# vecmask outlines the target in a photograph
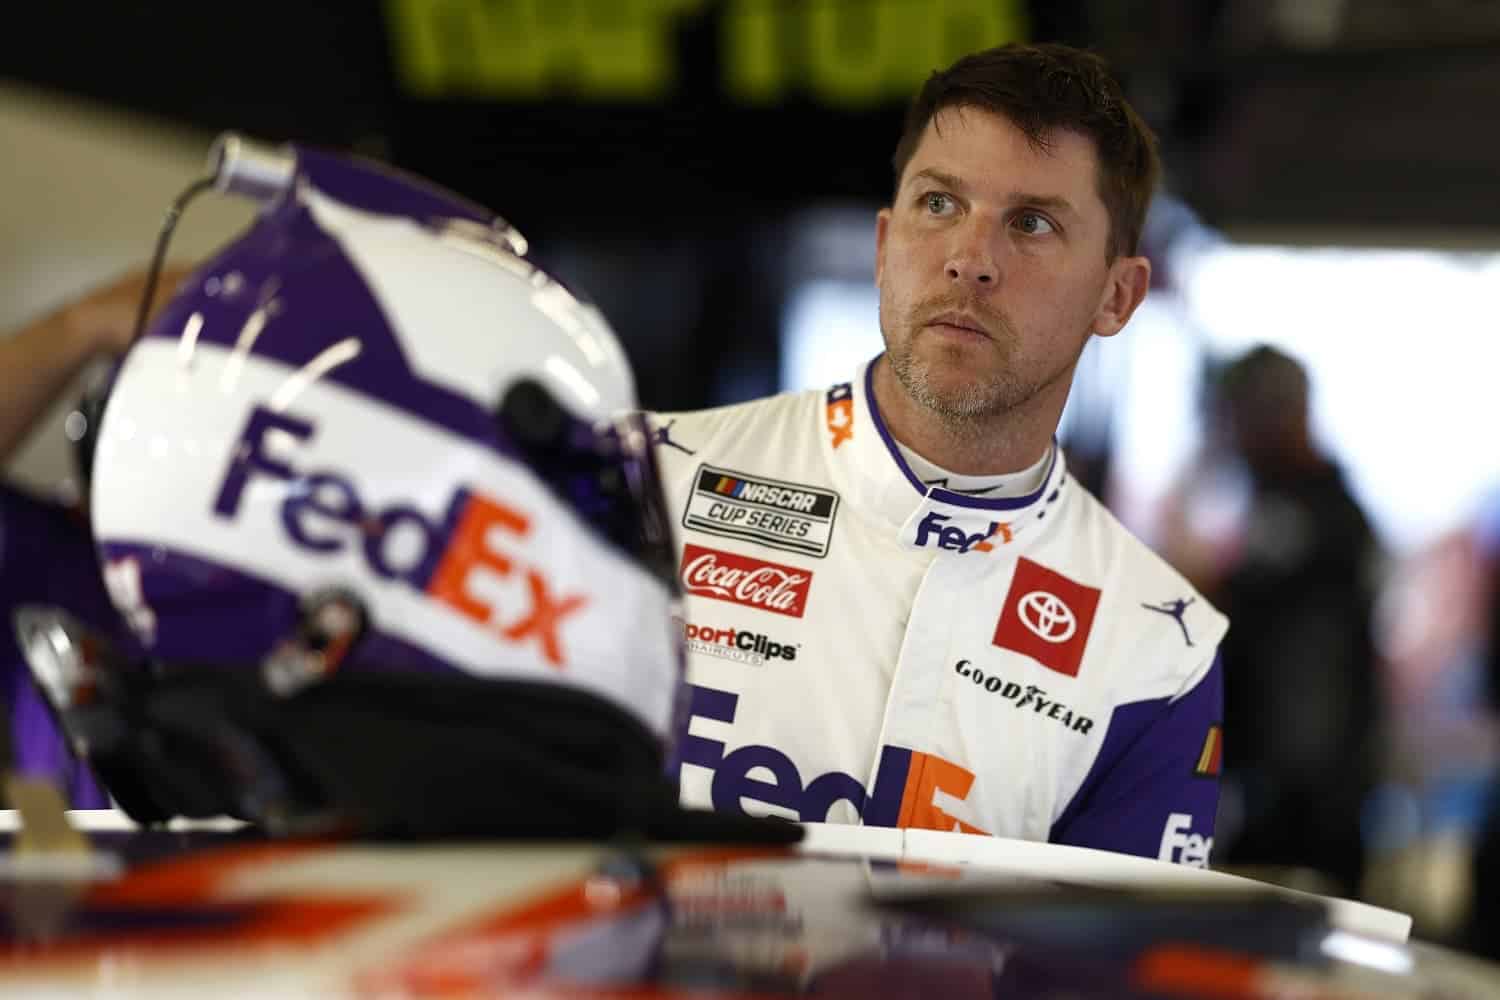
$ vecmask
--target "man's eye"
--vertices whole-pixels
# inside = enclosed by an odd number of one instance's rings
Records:
[[[1054,232],[1055,228],[1047,218],[1035,212],[1023,212],[1017,217],[1016,224],[1026,235],[1044,235]]]
[[[951,206],[951,199],[948,195],[938,192],[926,194],[924,200],[925,208],[932,214],[937,215],[944,214]]]

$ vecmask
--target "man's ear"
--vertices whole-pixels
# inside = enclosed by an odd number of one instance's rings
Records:
[[[881,284],[884,266],[884,254],[887,236],[892,215],[890,207],[879,209],[876,220],[876,240],[875,283],[878,288]]]
[[[1125,257],[1121,256],[1111,263],[1109,276],[1096,313],[1092,329],[1095,334],[1102,337],[1112,336],[1122,330],[1144,298],[1150,284],[1151,262],[1144,256]]]

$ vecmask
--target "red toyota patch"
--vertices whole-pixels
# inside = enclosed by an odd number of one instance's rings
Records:
[[[1015,651],[1031,657],[1047,668],[1069,676],[1077,676],[1101,593],[1098,589],[1084,586],[1025,558],[1020,558],[992,641],[994,646]]]

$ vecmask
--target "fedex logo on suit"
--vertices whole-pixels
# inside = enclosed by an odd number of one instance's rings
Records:
[[[987,832],[946,813],[935,801],[938,790],[962,800],[974,782],[974,773],[940,757],[889,745],[882,748],[874,781],[868,792],[862,782],[848,773],[832,771],[804,779],[801,768],[784,752],[768,745],[745,745],[729,751],[724,742],[685,732],[680,734],[678,767],[687,764],[712,769],[712,805],[718,811],[742,813],[775,813],[806,822],[825,822],[835,802],[848,802],[867,825],[948,830],[981,833]],[[733,724],[738,706],[739,695],[694,684],[691,689],[689,716]]]

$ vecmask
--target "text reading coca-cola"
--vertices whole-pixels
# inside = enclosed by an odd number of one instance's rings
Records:
[[[806,570],[688,544],[684,548],[680,573],[682,585],[687,593],[799,618],[803,616],[813,574]]]

